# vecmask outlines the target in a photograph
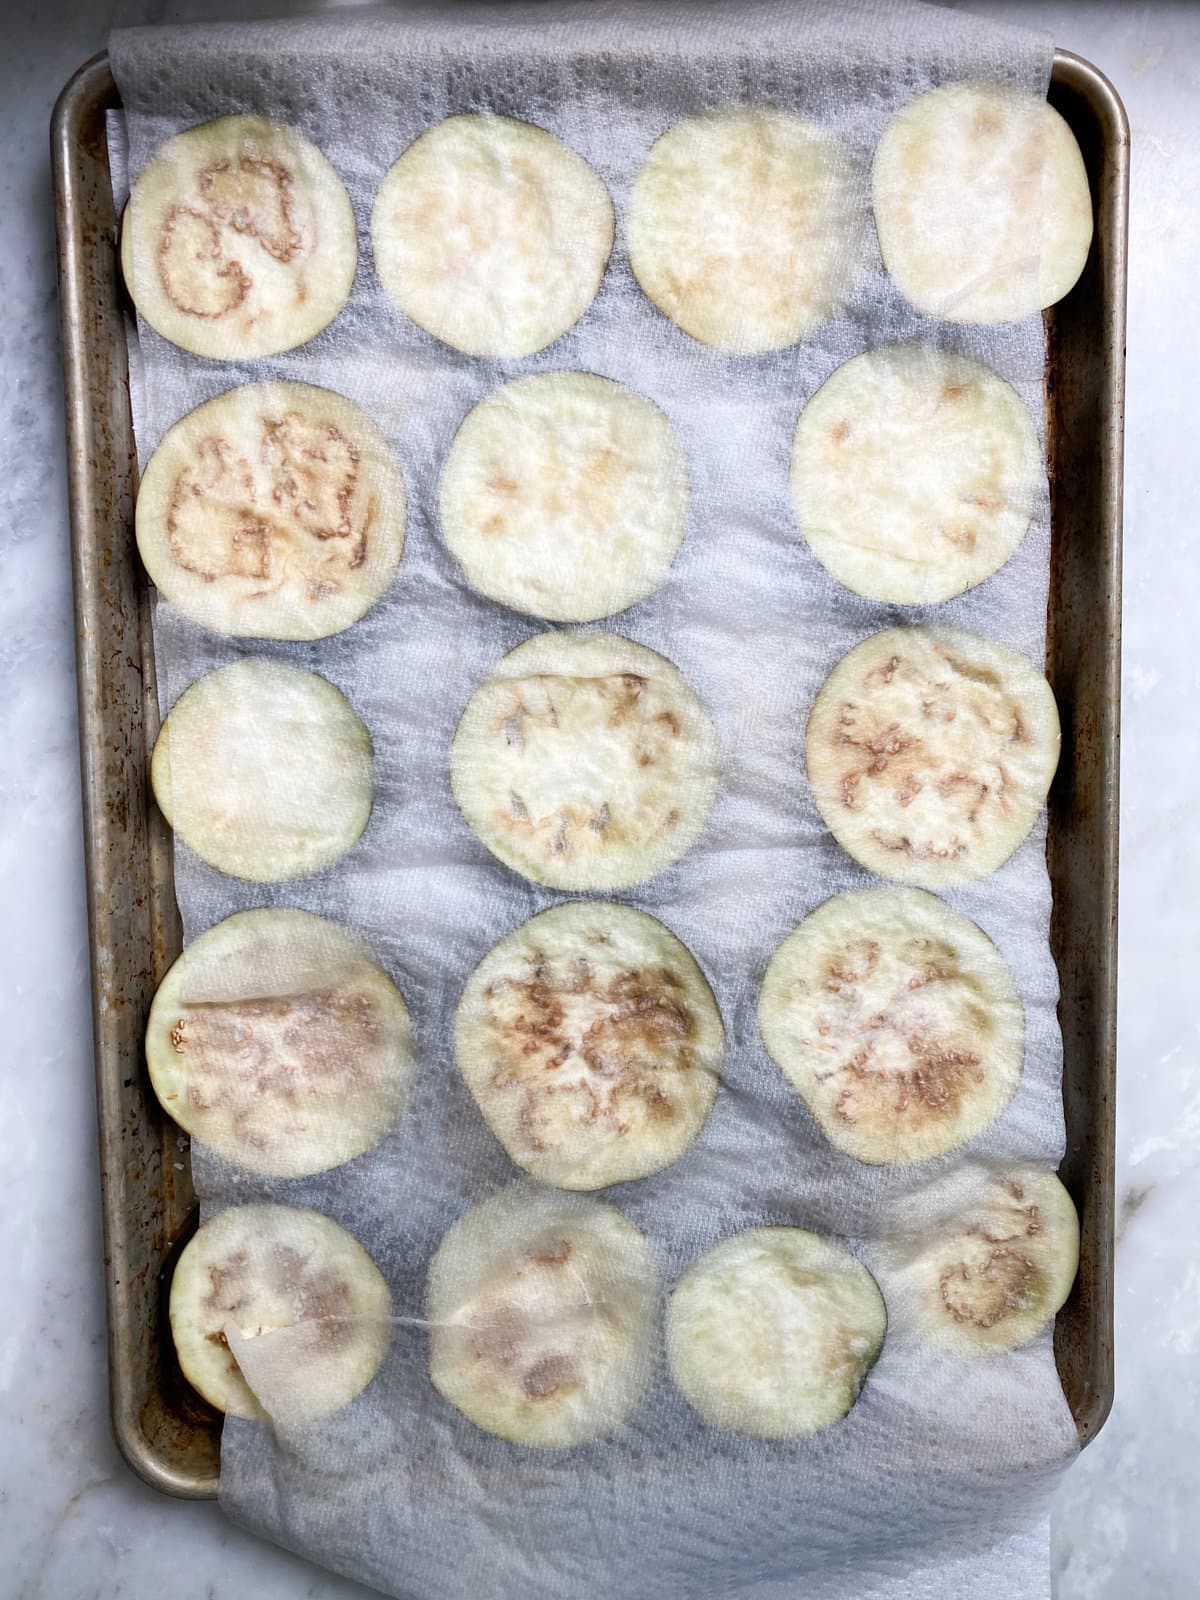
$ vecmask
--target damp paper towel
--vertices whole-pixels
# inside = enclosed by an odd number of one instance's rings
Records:
[[[713,986],[728,1034],[721,1093],[697,1144],[665,1172],[603,1192],[646,1232],[667,1286],[716,1239],[749,1226],[789,1222],[842,1237],[889,1289],[880,1244],[899,1200],[935,1194],[960,1159],[1059,1161],[1064,1139],[1043,826],[990,878],[945,897],[992,936],[1017,978],[1027,1025],[1024,1076],[1010,1107],[965,1153],[913,1168],[863,1167],[826,1142],[760,1044],[755,1007],[765,964],[783,937],[824,897],[876,882],[835,846],[809,796],[802,751],[807,710],[829,669],[848,648],[883,625],[934,619],[971,626],[1042,661],[1048,579],[1048,497],[1010,563],[971,593],[928,611],[868,603],[833,582],[797,534],[787,489],[790,438],[803,403],[846,358],[889,340],[923,340],[980,357],[1013,383],[1041,427],[1041,318],[985,329],[938,323],[909,309],[874,258],[848,311],[796,346],[760,357],[730,357],[691,341],[640,294],[621,234],[632,179],[652,140],[683,115],[746,102],[796,110],[834,129],[866,162],[889,116],[913,96],[944,82],[981,77],[1046,93],[1051,41],[921,5],[547,3],[450,5],[117,32],[110,50],[125,109],[113,149],[134,176],[170,134],[226,112],[260,113],[295,125],[327,155],[348,187],[358,220],[360,261],[350,304],[311,344],[271,359],[220,363],[189,357],[140,324],[133,339],[135,424],[143,462],[169,426],[196,404],[236,384],[279,375],[346,393],[386,431],[403,471],[409,504],[407,548],[390,593],[343,635],[306,645],[232,640],[206,632],[160,600],[154,630],[163,708],[200,674],[247,654],[290,660],[323,673],[345,692],[375,740],[376,801],[366,836],[338,865],[308,878],[261,887],[222,876],[177,843],[176,886],[187,939],[232,912],[264,904],[308,907],[357,931],[395,978],[412,1012],[420,1064],[416,1091],[398,1127],[368,1155],[318,1178],[253,1180],[195,1146],[195,1181],[208,1209],[264,1197],[321,1208],[361,1239],[390,1281],[396,1314],[390,1351],[376,1381],[340,1414],[308,1426],[225,1422],[220,1497],[231,1517],[281,1544],[398,1597],[701,1600],[703,1596],[1048,1595],[1044,1513],[1050,1478],[1076,1448],[1047,1333],[1019,1353],[958,1362],[892,1337],[848,1418],[805,1442],[761,1443],[704,1426],[672,1386],[663,1366],[635,1417],[612,1439],[557,1453],[514,1446],[474,1429],[428,1382],[422,1293],[427,1263],[453,1220],[517,1176],[455,1073],[452,1013],[469,971],[498,938],[559,898],[501,867],[468,830],[451,800],[446,754],[472,688],[503,653],[545,626],[474,595],[438,536],[438,472],[457,426],[473,403],[517,373],[581,367],[622,381],[654,399],[674,424],[688,457],[692,509],[682,553],[659,590],[606,625],[667,655],[684,673],[713,715],[721,746],[721,790],[701,840],[679,864],[618,897],[659,916],[693,951]],[[497,111],[548,127],[595,167],[616,203],[617,245],[596,300],[572,331],[534,358],[505,362],[466,358],[422,332],[388,303],[372,267],[368,217],[380,179],[408,142],[443,116],[465,110]],[[264,1385],[287,1356],[287,1335],[269,1335],[247,1367]]]

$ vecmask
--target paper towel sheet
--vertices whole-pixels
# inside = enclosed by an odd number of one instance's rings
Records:
[[[412,1011],[419,1058],[418,1088],[400,1124],[374,1151],[333,1173],[284,1183],[248,1178],[196,1146],[195,1180],[208,1208],[265,1196],[327,1211],[363,1241],[390,1280],[397,1316],[390,1353],[375,1383],[341,1414],[278,1438],[257,1423],[226,1422],[220,1499],[235,1520],[397,1597],[703,1598],[1043,1594],[1046,1481],[1076,1449],[1048,1334],[1021,1352],[979,1363],[953,1362],[892,1338],[847,1420],[806,1442],[767,1445],[703,1426],[661,1371],[635,1418],[613,1439],[557,1454],[512,1446],[472,1428],[428,1384],[422,1310],[426,1264],[453,1220],[516,1175],[453,1068],[452,1014],[469,971],[499,937],[559,897],[503,869],[471,834],[451,801],[446,754],[465,701],[498,656],[544,626],[475,596],[438,537],[436,485],[449,442],[470,405],[516,374],[584,367],[648,394],[672,420],[687,454],[692,496],[688,535],[670,576],[647,600],[603,625],[667,654],[706,702],[721,740],[722,789],[700,843],[676,866],[619,897],[660,917],[692,950],[713,985],[729,1036],[722,1091],[692,1151],[665,1172],[603,1193],[646,1231],[668,1286],[706,1248],[731,1230],[790,1222],[844,1237],[889,1289],[879,1247],[897,1198],[930,1188],[960,1159],[1060,1159],[1064,1138],[1043,825],[993,877],[945,896],[991,936],[1014,971],[1026,1013],[1025,1075],[1010,1107],[965,1153],[915,1168],[866,1168],[831,1148],[763,1050],[754,1013],[764,967],[781,939],[823,898],[876,882],[833,843],[807,792],[803,749],[806,712],[829,669],[850,646],[883,626],[928,619],[965,624],[1043,660],[1048,571],[1048,497],[1012,561],[972,593],[932,609],[885,607],[853,596],[828,577],[797,533],[787,488],[790,440],[803,403],[842,361],[884,341],[918,339],[978,356],[1014,383],[1040,428],[1044,352],[1040,318],[984,330],[936,323],[907,307],[875,259],[851,308],[796,347],[757,357],[726,356],[691,341],[646,302],[631,274],[621,231],[632,179],[654,137],[687,113],[744,102],[794,109],[835,129],[865,160],[897,107],[937,83],[981,76],[1045,94],[1051,41],[917,4],[546,4],[414,6],[273,23],[127,30],[111,40],[132,174],[178,129],[230,111],[261,113],[296,125],[326,153],[347,185],[358,217],[360,261],[350,304],[304,349],[244,364],[192,359],[142,325],[136,331],[135,418],[141,458],[187,409],[235,384],[278,375],[323,384],[358,401],[392,440],[409,496],[408,544],[393,588],[366,618],[338,638],[296,645],[222,639],[158,603],[155,641],[164,708],[201,673],[251,653],[314,667],[344,689],[375,740],[377,800],[364,840],[338,865],[305,880],[259,887],[222,876],[177,844],[177,889],[187,938],[252,905],[302,905],[357,930],[396,979]],[[368,216],[379,181],[405,145],[444,115],[465,110],[497,111],[546,126],[595,166],[616,203],[618,242],[596,301],[572,331],[534,358],[506,363],[465,358],[414,327],[385,298],[372,266]]]

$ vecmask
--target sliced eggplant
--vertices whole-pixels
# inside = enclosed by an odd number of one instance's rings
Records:
[[[790,464],[793,501],[799,524],[813,552],[839,582],[867,598],[905,604],[935,604],[973,587],[999,570],[1025,537],[1044,478],[1037,436],[1024,405],[1012,387],[991,370],[963,356],[916,344],[875,349],[844,364],[819,389],[800,415]]]
[[[886,128],[875,154],[872,182],[876,228],[885,265],[903,295],[922,312],[955,322],[986,324],[1016,320],[1054,304],[1073,287],[1085,265],[1093,232],[1092,200],[1080,150],[1066,121],[1040,97],[998,84],[963,82],[937,88],[905,105]]]
[[[716,735],[706,710],[678,670],[663,657],[622,637],[605,633],[547,633],[528,640],[504,657],[475,691],[461,719],[451,750],[451,785],[462,814],[489,850],[512,869],[553,888],[605,890],[632,885],[673,863],[696,841],[711,808],[718,780]]]
[[[590,1190],[647,1175],[672,1163],[689,1147],[704,1124],[716,1094],[725,1034],[709,984],[685,946],[656,919],[629,906],[577,901],[542,912],[500,941],[474,970],[458,1007],[455,1038],[458,1066],[486,1121],[513,1161],[538,1180],[574,1190]]]
[[[687,515],[688,493],[685,463],[670,422],[653,403],[625,386],[588,372],[537,373],[508,383],[476,405],[460,427],[442,474],[440,506],[443,536],[476,590],[517,610],[558,621],[586,621],[606,616],[640,601],[661,582],[681,546]]]
[[[872,1275],[848,1251],[811,1232],[790,1226],[751,1229],[720,1241],[691,1267],[671,1293],[666,1320],[667,1353],[674,1382],[694,1409],[713,1426],[769,1441],[807,1437],[841,1420],[855,1404],[866,1377],[882,1350],[887,1324],[885,1304]]]
[[[768,966],[760,994],[759,1015],[764,1044],[832,1144],[858,1160],[874,1164],[918,1162],[952,1151],[987,1127],[1009,1102],[1020,1079],[1023,1060],[1023,1011],[1011,973],[993,944],[976,925],[924,891],[902,888],[869,890],[837,896],[819,905],[779,947]]]
[[[439,1393],[476,1426],[513,1443],[562,1449],[613,1433],[633,1412],[647,1386],[653,1362],[653,1324],[658,1294],[658,1272],[643,1234],[615,1208],[577,1196],[519,1183],[468,1212],[445,1236],[429,1268],[426,1305],[430,1331],[430,1378]]]
[[[414,1072],[407,1006],[389,976],[337,925],[303,910],[254,909],[228,918],[194,940],[171,968],[156,993],[147,1025],[146,1054],[152,1085],[164,1109],[190,1134],[250,1172],[290,1178],[321,1172],[370,1150],[403,1112]]]
[[[366,829],[373,799],[372,748],[369,734],[341,692],[320,675],[268,659],[249,657],[205,675],[182,693],[161,728],[152,756],[151,779],[155,797],[168,823],[197,854],[221,872],[253,881],[273,882],[314,872],[345,855]]]
[[[1078,1268],[1079,1222],[1073,1203],[1055,1174],[1036,1166],[996,1167],[969,1165],[953,1171],[933,1199],[920,1195],[900,1217],[889,1250],[889,1297],[898,1320],[922,1339],[957,1356],[986,1355],[1015,1349],[1030,1342],[1051,1322],[1070,1292]]]
[[[1049,685],[1024,656],[1002,644],[957,627],[909,627],[876,632],[846,654],[830,673],[812,708],[807,727],[807,767],[814,800],[836,839],[854,859],[882,876],[934,889],[966,883],[996,870],[1034,827],[1057,764],[1060,746],[1059,718]]]
[[[325,155],[293,128],[257,117],[231,115],[188,129],[167,141],[135,180],[121,235],[122,272],[140,316],[162,336],[193,354],[225,361],[276,354],[307,342],[332,321],[349,297],[357,261],[356,226],[350,198]]]
[[[450,116],[421,135],[392,165],[379,188],[371,219],[376,272],[387,294],[412,321],[447,344],[470,355],[512,358],[534,354],[564,334],[588,308],[603,277],[614,237],[614,208],[604,184],[589,164],[546,130],[509,117],[475,113]]]
[[[214,1407],[233,1416],[291,1422],[309,1421],[338,1411],[366,1387],[381,1366],[390,1338],[391,1299],[386,1281],[369,1255],[350,1234],[320,1212],[280,1205],[255,1204],[225,1209],[203,1224],[182,1252],[170,1286],[169,1319],[179,1363],[186,1378]],[[267,1381],[248,1383],[237,1353],[245,1352],[247,1367],[259,1368]]]
[[[633,184],[626,229],[632,268],[644,292],[658,309],[696,340],[734,353],[756,353],[792,345],[840,310],[856,289],[867,236],[865,183],[848,151],[834,136],[804,118],[778,111],[746,109],[687,119],[670,128],[653,145]]]
[[[158,445],[141,480],[136,507],[136,533],[142,559],[160,594],[201,624],[228,635],[313,640],[335,633],[357,621],[381,596],[396,573],[405,539],[405,494],[384,435],[357,405],[332,391],[296,382],[268,382],[238,387],[202,404],[173,426]]]

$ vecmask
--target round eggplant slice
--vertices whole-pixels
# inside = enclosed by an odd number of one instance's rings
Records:
[[[783,1440],[809,1436],[841,1420],[855,1404],[866,1376],[882,1349],[887,1323],[884,1301],[871,1274],[848,1251],[812,1233],[791,1226],[748,1230],[719,1241],[683,1276],[670,1297],[666,1321],[667,1352],[674,1381],[690,1404],[710,1425],[762,1439]]]
[[[833,669],[813,705],[807,728],[807,768],[815,803],[836,839],[855,860],[880,875],[934,889],[966,883],[996,870],[1028,835],[1038,816],[1059,758],[1060,728],[1053,696],[1046,681],[1022,654],[959,627],[910,627],[877,632],[847,653]]]
[[[757,353],[793,345],[841,309],[856,287],[867,234],[863,181],[846,149],[832,136],[804,118],[774,111],[744,110],[687,119],[658,138],[634,182],[626,228],[631,264],[642,290],[661,312],[699,342],[736,353]]]
[[[875,220],[883,261],[902,294],[920,311],[961,323],[988,324],[1019,319],[1054,304],[1071,289],[1085,266],[1093,231],[1091,198],[1082,156],[1067,123],[1043,99],[1000,85],[968,82],[948,85],[923,95],[902,108],[885,130],[875,156],[872,179]]]
[[[723,1029],[712,991],[687,948],[660,922],[639,910],[611,903],[578,902],[557,906],[534,917],[498,943],[476,968],[464,991],[455,1020],[457,1064],[488,1124],[513,1161],[542,1182],[585,1191],[644,1176],[671,1164],[690,1146],[706,1120],[716,1094],[723,1049]]]
[[[266,356],[304,344],[334,319],[349,297],[357,261],[356,225],[349,197],[334,168],[316,147],[291,127],[256,117],[231,115],[189,129],[168,140],[135,180],[120,237],[123,276],[140,316],[165,338],[195,355],[226,360]]]
[[[349,1161],[374,1146],[403,1111],[414,1072],[408,1013],[401,995],[385,972],[337,925],[303,910],[257,909],[233,915],[193,941],[164,978],[151,1005],[145,1051],[152,1083],[161,1105],[186,1131],[241,1167],[259,1174],[290,1178],[316,1173]]]
[[[183,1375],[214,1407],[233,1416],[291,1422],[311,1421],[342,1408],[367,1386],[380,1367],[389,1342],[391,1305],[387,1283],[369,1255],[348,1232],[319,1212],[274,1204],[255,1204],[225,1209],[203,1224],[181,1254],[171,1284],[168,1318]],[[255,1384],[248,1383],[238,1360],[252,1370]]]
[[[1024,405],[1009,383],[970,359],[916,344],[874,349],[842,365],[813,396],[799,420],[792,451],[791,482],[796,517],[813,552],[834,577],[852,591],[872,599],[905,604],[935,604],[969,589],[998,571],[1024,538],[1044,479],[1037,436]]]
[[[380,186],[371,218],[376,271],[387,294],[412,321],[450,346],[473,356],[514,358],[536,353],[565,333],[591,304],[605,271],[614,236],[613,206],[603,182],[586,162],[550,133],[528,123],[494,115],[466,114],[449,117],[420,136],[393,164]]]
[[[325,637],[353,624],[379,599],[395,575],[405,538],[405,491],[383,434],[354,403],[328,390],[296,382],[268,382],[235,388],[199,406],[172,427],[157,447],[141,480],[136,507],[136,533],[142,559],[160,594],[201,624],[228,635],[300,640]]]
[[[989,938],[973,923],[924,890],[871,889],[831,898],[815,909],[779,947],[768,966],[759,1000],[760,1027],[766,1047],[832,1144],[861,1161],[874,1164],[919,1162],[955,1149],[986,1128],[1009,1102],[1019,1081],[1023,1060],[1023,1012],[1010,971]]]
[[[181,695],[161,728],[152,756],[151,779],[155,797],[168,823],[199,856],[223,873],[253,881],[274,882],[317,871],[344,855],[365,831],[373,799],[371,738],[341,692],[318,674],[263,658],[247,658],[203,676]]]
[[[951,1173],[931,1213],[907,1225],[904,1217],[889,1250],[889,1294],[897,1319],[911,1326],[919,1338],[961,1357],[1014,1350],[1030,1342],[1054,1317],[1069,1295],[1079,1264],[1079,1223],[1072,1201],[1055,1174],[1034,1166],[1003,1168],[968,1166]],[[917,1199],[916,1206],[929,1210],[927,1200]]]
[[[441,522],[446,543],[477,590],[507,607],[557,621],[585,621],[607,616],[645,598],[665,576],[683,539],[688,503],[686,465],[669,421],[653,403],[625,386],[588,372],[540,373],[510,382],[479,403],[464,420],[450,451],[441,482]]]
[[[658,1295],[658,1272],[643,1234],[616,1209],[585,1198],[518,1184],[467,1213],[445,1236],[430,1265],[425,1306],[430,1328],[430,1378],[443,1397],[477,1427],[515,1443],[561,1449],[611,1434],[633,1413],[647,1385],[653,1362],[652,1330]]]
[[[604,890],[630,886],[675,862],[695,842],[711,809],[718,781],[716,735],[705,708],[675,666],[656,653],[617,635],[547,633],[530,639],[504,657],[472,695],[454,738],[450,762],[453,791],[464,817],[485,845],[507,865],[535,881],[563,890]]]

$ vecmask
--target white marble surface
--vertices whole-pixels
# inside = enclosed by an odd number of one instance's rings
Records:
[[[0,1328],[0,1593],[16,1600],[229,1600],[344,1600],[366,1595],[232,1529],[214,1507],[169,1501],[142,1487],[120,1463],[108,1437],[67,539],[47,129],[52,99],[73,68],[102,44],[115,7],[104,0],[5,5],[0,34],[0,795],[0,981],[5,1028],[3,1109],[0,1113],[0,1270],[7,1310]],[[1191,693],[1200,687],[1193,642],[1200,605],[1200,545],[1195,524],[1196,386],[1200,358],[1200,6],[975,2],[970,9],[1052,28],[1059,43],[1092,59],[1113,78],[1128,107],[1134,134],[1127,438],[1119,1153],[1118,1400],[1104,1432],[1067,1475],[1055,1507],[1052,1557],[1058,1600],[1182,1600],[1195,1594],[1200,1558],[1200,1251],[1194,1241],[1200,1200],[1200,1013],[1196,999],[1194,905],[1200,894],[1200,840],[1193,801],[1200,745]],[[163,11],[134,1],[117,7],[122,21]]]

